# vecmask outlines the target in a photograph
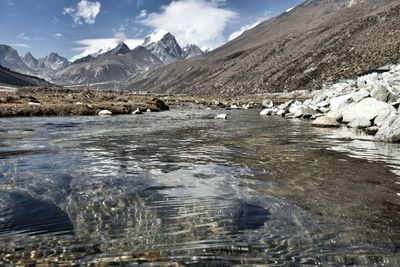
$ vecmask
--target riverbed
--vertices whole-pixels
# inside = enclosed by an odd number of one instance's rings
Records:
[[[311,127],[309,122],[275,117],[260,117],[258,110],[231,110],[227,120],[207,119],[212,112],[196,109],[177,109],[165,112],[107,117],[82,116],[77,117],[0,118],[0,264],[68,264],[87,265],[124,263],[129,265],[143,263],[189,265],[277,265],[281,266],[314,265],[367,265],[399,266],[400,260],[400,145],[373,142],[367,135],[343,129],[323,129]]]

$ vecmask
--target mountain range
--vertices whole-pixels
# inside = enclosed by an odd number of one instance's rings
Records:
[[[121,41],[114,49],[106,49],[79,59],[72,62],[56,53],[52,53],[43,58],[36,59],[29,53],[20,58],[16,50],[6,45],[0,45],[0,65],[15,71],[25,74],[38,76],[59,85],[78,85],[103,84],[107,87],[107,84],[118,83],[138,74],[176,61],[197,56],[204,53],[194,44],[181,48],[174,36],[170,33],[161,30],[157,30],[145,38],[143,45],[132,50],[125,44]]]
[[[222,46],[205,54],[196,46],[192,45],[182,48],[172,34],[159,30],[148,36],[140,47],[131,50],[122,42],[115,48],[104,52],[87,56],[71,63],[56,54],[37,60],[27,53],[22,60],[16,51],[6,46],[0,46],[0,64],[13,70],[31,74],[39,73],[56,84],[89,84],[118,82],[121,89],[136,91],[146,91],[156,93],[173,93],[197,95],[238,95],[288,91],[300,89],[320,89],[324,81],[334,81],[345,78],[356,78],[358,73],[366,71],[388,64],[400,64],[400,2],[396,0],[311,0],[307,0],[289,11],[262,23]]]
[[[124,89],[145,91],[157,93],[179,93],[201,95],[238,95],[290,91],[300,89],[320,89],[324,81],[334,81],[345,78],[356,78],[358,73],[376,68],[388,64],[395,64],[400,62],[400,0],[307,0],[295,8],[276,17],[262,23],[222,46],[202,56],[187,60],[176,62],[131,78],[125,82]]]
[[[22,86],[39,86],[46,87],[51,86],[53,85],[49,83],[42,79],[38,78],[34,76],[25,75],[18,72],[15,72],[7,68],[0,66],[0,85],[15,86],[19,87]]]

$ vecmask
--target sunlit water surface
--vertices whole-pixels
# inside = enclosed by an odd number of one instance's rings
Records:
[[[309,122],[276,118],[261,118],[256,111],[230,111],[231,115],[227,121],[205,119],[208,112],[194,109],[145,114],[140,116],[29,118],[0,119],[0,264],[55,264],[59,263],[80,265],[125,263],[129,265],[138,263],[196,265],[250,265],[255,264],[272,266],[323,265],[377,265],[400,266],[400,178],[400,146],[374,143],[366,136],[345,130],[319,129],[310,127]]]

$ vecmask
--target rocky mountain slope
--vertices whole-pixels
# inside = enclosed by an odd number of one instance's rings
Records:
[[[391,63],[397,63],[400,59],[400,2],[396,0],[329,0],[307,0],[292,10],[261,24],[221,47],[202,56],[187,60],[175,62],[169,65],[143,74],[128,80],[124,87],[131,90],[144,90],[152,92],[166,93],[209,94],[235,95],[320,88],[324,81],[335,80],[343,78],[355,78],[357,73]]]
[[[22,61],[31,69],[37,69],[38,67],[39,62],[38,61],[32,54],[28,52],[28,53],[21,57]]]
[[[185,54],[182,56],[186,59],[193,58],[201,55],[205,53],[196,45],[194,44],[189,44],[183,48],[183,53]]]
[[[96,56],[98,57],[88,56],[76,61],[67,67],[63,68],[51,76],[52,80],[57,82],[57,84],[62,84],[66,85],[71,84],[91,84],[106,83],[110,84],[115,82],[119,82],[124,80],[131,76],[134,76],[140,73],[163,65],[162,61],[160,60],[146,49],[141,46],[131,50],[123,43],[119,43],[117,47],[103,54]]]
[[[70,62],[65,58],[53,52],[54,53],[51,53],[47,56],[38,60],[38,69],[43,72],[48,71],[55,71],[70,65]]]
[[[18,86],[52,86],[51,84],[42,79],[32,76],[25,75],[17,72],[11,71],[10,69],[0,66],[0,84],[3,85]]]
[[[23,61],[19,56],[17,51],[11,47],[6,45],[0,45],[0,65],[7,68],[12,69],[12,70],[24,73],[29,73],[32,71]]]

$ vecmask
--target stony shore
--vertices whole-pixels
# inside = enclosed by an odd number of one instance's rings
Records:
[[[292,99],[280,105],[275,105],[272,100],[266,99],[262,102],[265,109],[259,115],[276,115],[291,118],[313,119],[312,125],[316,127],[339,127],[344,126],[362,130],[371,135],[374,135],[376,141],[392,142],[400,142],[400,115],[399,111],[400,101],[400,65],[393,65],[389,71],[382,73],[375,72],[362,76],[356,81],[348,81],[336,83],[329,88],[312,92],[311,97],[303,101],[296,100]]]

